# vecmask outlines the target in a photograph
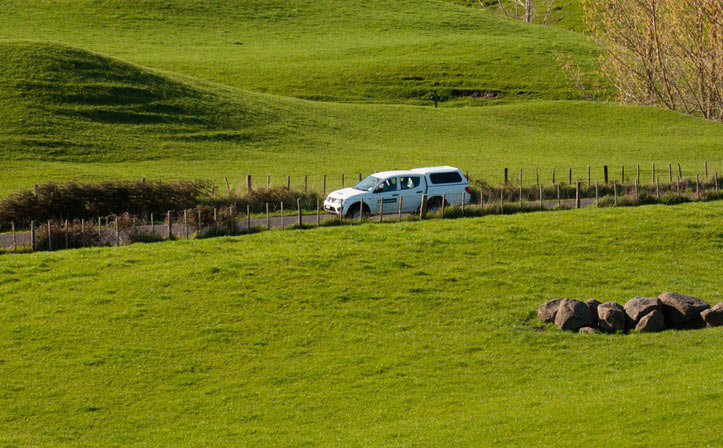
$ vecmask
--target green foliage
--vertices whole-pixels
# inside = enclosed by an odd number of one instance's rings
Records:
[[[0,256],[0,445],[202,446],[394,446],[407,445],[475,447],[492,444],[511,446],[579,446],[581,439],[592,445],[657,446],[677,439],[694,446],[715,445],[719,439],[720,395],[711,387],[720,381],[722,329],[621,335],[580,335],[537,324],[536,306],[553,296],[623,302],[636,295],[652,296],[669,290],[698,296],[713,304],[722,301],[723,264],[711,262],[721,256],[723,202],[574,211],[384,225],[370,224],[111,248]],[[671,418],[687,425],[671,425]]]

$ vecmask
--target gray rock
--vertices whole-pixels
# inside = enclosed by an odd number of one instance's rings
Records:
[[[698,328],[705,325],[701,317],[701,312],[711,307],[708,303],[698,298],[671,292],[664,292],[659,297],[663,306],[663,311],[667,326],[674,328]]]
[[[701,313],[702,318],[708,327],[712,327],[723,326],[723,301],[711,308],[706,310]]]
[[[615,302],[605,302],[597,307],[598,319],[598,327],[603,330],[612,332],[626,329],[626,316],[625,309],[619,304]]]
[[[572,299],[564,299],[560,302],[555,319],[555,323],[560,329],[576,331],[583,327],[592,326],[592,316],[588,307],[586,304],[580,301]]]
[[[600,332],[598,330],[592,327],[583,327],[579,329],[579,333],[584,333],[589,334],[596,333]]]
[[[657,310],[650,311],[652,312],[646,314],[640,319],[635,328],[636,331],[641,332],[657,332],[661,331],[665,329],[665,319],[663,313]]]
[[[625,305],[624,309],[627,316],[626,323],[628,328],[634,328],[643,316],[655,310],[663,312],[661,300],[657,298],[643,297],[639,296],[629,300]]]
[[[596,327],[598,324],[598,314],[597,310],[599,305],[602,303],[597,300],[592,298],[588,299],[585,303],[588,307],[590,310],[593,320],[593,327]]]
[[[559,298],[560,299],[555,299],[549,300],[542,304],[538,309],[538,319],[542,322],[546,323],[555,321],[555,317],[560,303],[563,299]]]

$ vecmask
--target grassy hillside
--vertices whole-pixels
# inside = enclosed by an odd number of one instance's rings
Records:
[[[711,160],[711,170],[721,170],[723,126],[658,109],[572,102],[531,101],[486,108],[440,108],[382,105],[359,105],[312,102],[248,92],[142,67],[62,45],[22,41],[0,41],[0,58],[10,63],[0,65],[0,157],[5,168],[0,179],[0,195],[47,180],[93,180],[113,178],[215,178],[220,182],[227,175],[237,186],[248,172],[260,180],[271,173],[273,182],[284,182],[288,174],[298,186],[306,173],[318,187],[323,173],[329,175],[329,187],[339,186],[341,172],[353,177],[355,173],[419,165],[454,164],[476,176],[500,181],[504,167],[525,169],[528,181],[537,167],[543,180],[549,180],[553,166],[560,180],[571,166],[575,177],[583,177],[588,164],[593,165],[596,178],[602,176],[602,164],[611,164],[611,174],[616,176],[622,163],[628,165],[628,176],[638,162],[647,174],[650,160],[657,161],[659,169],[669,162],[682,161],[684,173],[701,172],[703,160]]]
[[[548,297],[594,298],[623,302],[632,297],[672,290],[699,296],[713,303],[722,301],[723,264],[713,263],[723,248],[722,203],[558,212],[457,220],[268,232],[242,237],[0,257],[0,445],[354,446],[579,446],[582,439],[590,445],[641,446],[714,446],[720,438],[720,393],[723,333],[720,329],[654,334],[588,335],[536,330],[535,308]]]
[[[584,13],[579,0],[554,0],[548,20],[549,25],[577,32],[581,32],[585,29],[584,20]],[[543,23],[547,6],[547,1],[539,0],[537,4],[540,4],[534,23]],[[448,0],[454,3],[475,8],[480,8],[480,0]],[[489,10],[498,11],[499,5],[497,0],[482,0],[482,4]],[[508,13],[512,13],[511,9]]]
[[[359,2],[336,0],[301,1],[236,0],[174,0],[162,1],[85,0],[15,0],[0,7],[0,38],[55,41],[98,52],[143,65],[176,72],[245,89],[310,99],[362,102],[394,102],[430,104],[423,96],[435,90],[455,104],[483,105],[491,100],[459,98],[474,91],[499,93],[502,100],[518,97],[552,99],[572,97],[552,53],[553,44],[572,55],[585,67],[595,65],[594,47],[580,35],[552,27],[527,26],[495,14],[437,0],[374,0]]]

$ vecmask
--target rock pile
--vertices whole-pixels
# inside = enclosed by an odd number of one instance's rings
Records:
[[[542,304],[538,309],[538,319],[544,323],[554,322],[560,329],[590,333],[599,331],[614,332],[634,329],[639,332],[658,332],[667,328],[678,329],[690,329],[723,326],[723,301],[712,308],[702,299],[671,292],[666,292],[657,297],[634,297],[623,306],[614,302],[601,303],[593,298],[585,302],[573,299],[553,299]]]

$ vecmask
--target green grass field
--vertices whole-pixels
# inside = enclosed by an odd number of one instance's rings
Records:
[[[710,171],[721,171],[723,127],[719,124],[657,109],[570,101],[524,101],[484,108],[434,108],[403,105],[369,105],[314,102],[249,92],[138,66],[66,46],[16,41],[0,43],[0,56],[11,63],[1,66],[0,115],[5,131],[0,137],[6,175],[0,179],[0,193],[8,193],[44,181],[150,178],[215,178],[220,182],[226,175],[236,187],[246,174],[253,174],[259,183],[265,183],[265,175],[272,175],[272,182],[283,183],[292,175],[295,186],[301,185],[304,174],[319,189],[323,173],[329,175],[329,188],[338,187],[343,173],[352,178],[358,173],[425,165],[453,164],[476,177],[499,181],[506,166],[514,173],[523,168],[529,181],[537,168],[543,180],[550,180],[552,168],[557,168],[558,179],[566,178],[567,168],[573,168],[575,178],[584,178],[587,165],[593,165],[595,178],[601,178],[604,163],[619,177],[619,165],[627,165],[628,177],[639,162],[647,179],[651,160],[663,171],[669,162],[681,162],[686,176],[703,170],[703,160],[710,160]]]
[[[9,446],[48,445],[159,446],[573,446],[715,446],[720,440],[720,394],[723,332],[719,329],[654,334],[580,335],[549,328],[537,332],[536,308],[545,299],[562,296],[624,302],[635,295],[655,295],[668,290],[691,294],[715,303],[723,299],[720,256],[723,243],[722,203],[599,209],[394,224],[370,224],[299,231],[274,231],[238,237],[0,257],[0,445]]]
[[[372,0],[361,2],[334,0],[300,1],[243,0],[218,0],[211,2],[199,0],[136,1],[110,0],[15,0],[0,7],[0,39],[31,39],[60,42],[143,65],[184,74],[244,89],[317,100],[430,104],[421,97],[435,90],[456,104],[461,90],[499,91],[503,98],[571,98],[571,93],[552,55],[554,46],[573,55],[585,68],[596,65],[595,47],[580,34],[553,27],[528,26],[493,13],[457,5],[441,0]],[[485,100],[467,101],[485,104]]]

